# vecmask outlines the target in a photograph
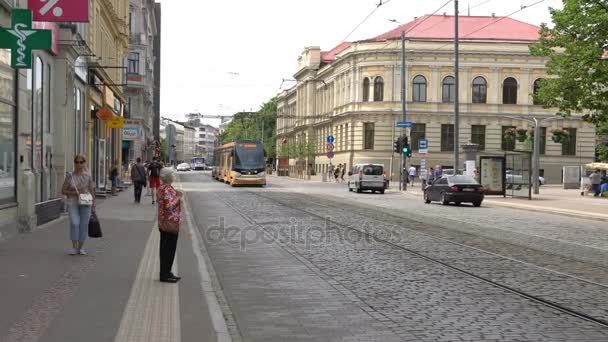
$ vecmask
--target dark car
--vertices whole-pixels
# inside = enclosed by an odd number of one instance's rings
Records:
[[[464,175],[456,175],[454,176],[444,176],[426,187],[424,191],[424,199],[425,203],[429,203],[432,201],[439,201],[441,204],[446,205],[453,202],[457,205],[463,202],[470,202],[476,207],[480,207],[484,197],[485,189],[472,177]]]

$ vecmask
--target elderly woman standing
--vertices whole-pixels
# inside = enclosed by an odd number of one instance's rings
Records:
[[[181,278],[174,275],[171,271],[175,255],[181,219],[181,211],[182,193],[174,189],[172,185],[176,178],[176,171],[172,168],[163,168],[160,172],[160,179],[162,182],[158,189],[157,199],[158,203],[158,225],[160,233],[160,282],[177,283]]]
[[[95,190],[93,181],[91,176],[86,170],[86,158],[82,155],[76,155],[74,159],[74,171],[71,173],[67,173],[62,189],[62,194],[67,196],[67,204],[70,222],[70,238],[72,242],[72,248],[69,252],[70,255],[86,255],[86,251],[82,248],[88,235],[88,227],[91,213],[95,211]],[[79,201],[80,194],[91,194],[93,201],[92,205],[81,205]]]

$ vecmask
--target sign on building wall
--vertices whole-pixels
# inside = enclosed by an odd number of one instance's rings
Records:
[[[89,22],[89,0],[28,0],[28,8],[33,11],[33,18],[35,21],[58,22]]]
[[[126,141],[136,141],[139,136],[139,127],[124,127],[123,130],[123,140]]]
[[[32,13],[30,10],[18,9],[13,9],[11,15],[11,27],[8,29],[0,27],[0,49],[11,49],[11,64],[14,69],[31,69],[32,59],[32,50],[51,50],[52,46],[52,31],[48,30],[39,30],[33,29]]]

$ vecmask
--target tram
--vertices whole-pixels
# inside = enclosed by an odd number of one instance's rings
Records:
[[[245,141],[238,141],[226,144],[215,149],[214,156],[214,165],[212,169],[212,177],[219,181],[227,183],[233,186],[244,185],[255,185],[262,186],[266,185],[264,148],[261,142],[247,140]]]

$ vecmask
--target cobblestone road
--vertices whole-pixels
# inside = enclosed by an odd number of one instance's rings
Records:
[[[554,309],[411,254],[348,228],[353,228],[379,235],[403,247],[524,292],[600,319],[607,319],[605,242],[592,239],[605,229],[582,220],[567,219],[497,208],[449,208],[411,203],[398,215],[389,215],[390,202],[404,204],[392,196],[359,196],[363,201],[355,201],[343,195],[335,196],[309,189],[292,189],[289,184],[274,184],[265,189],[232,189],[203,177],[193,176],[184,180],[204,183],[184,183],[200,229],[206,237],[211,258],[244,340],[340,340],[475,341],[608,341],[608,329]],[[585,233],[578,238],[574,231],[581,224]],[[219,234],[220,218],[224,216],[224,235]],[[373,201],[382,201],[382,205],[368,206]],[[404,219],[403,213],[412,215],[414,220]],[[528,222],[523,228],[513,221]],[[514,220],[504,220],[508,216],[515,216]],[[231,237],[225,234],[232,227]]]

